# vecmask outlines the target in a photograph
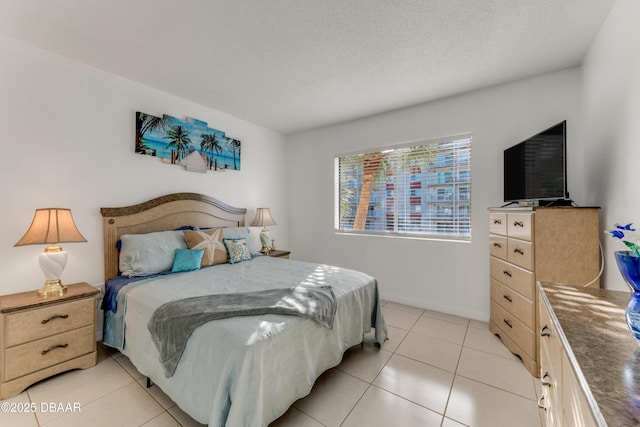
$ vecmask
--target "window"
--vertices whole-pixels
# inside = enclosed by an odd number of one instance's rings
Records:
[[[335,228],[337,232],[373,234],[470,240],[471,234],[470,222],[471,204],[471,172],[470,168],[471,134],[429,141],[422,141],[406,145],[339,156],[335,158],[336,177],[335,182]]]

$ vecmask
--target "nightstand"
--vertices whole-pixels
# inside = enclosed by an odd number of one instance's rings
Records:
[[[93,367],[96,363],[96,334],[95,329],[97,289],[86,283],[67,284],[67,291],[63,296],[39,297],[35,291],[0,296],[0,399],[5,399],[18,394],[34,383],[51,376],[72,369]]]
[[[277,250],[273,250],[268,253],[268,256],[289,259],[290,251]]]

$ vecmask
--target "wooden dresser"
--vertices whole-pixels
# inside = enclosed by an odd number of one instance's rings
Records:
[[[623,427],[640,425],[640,406],[638,402],[640,387],[640,354],[637,341],[630,332],[625,319],[625,309],[630,295],[628,291],[617,291],[601,289],[579,288],[538,282],[540,319],[541,377],[542,390],[538,402],[546,426]]]
[[[95,365],[97,356],[95,330],[97,289],[85,283],[67,285],[67,291],[64,295],[43,298],[37,295],[36,291],[0,296],[0,399],[5,399],[20,393],[31,384],[58,373],[77,368],[87,368]]]
[[[576,286],[583,286],[597,278],[600,263],[599,246],[599,208],[547,207],[513,208],[497,208],[489,210],[490,230],[490,329],[492,333],[499,335],[507,348],[522,359],[526,367],[534,376],[539,377],[539,338],[536,332],[539,326],[535,282],[540,281]],[[600,280],[596,280],[589,286],[598,288]]]

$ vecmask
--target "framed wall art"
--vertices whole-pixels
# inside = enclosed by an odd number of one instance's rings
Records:
[[[208,127],[206,122],[188,117],[184,120],[167,115],[160,117],[136,111],[136,126],[135,153],[159,158],[166,163],[184,166],[187,170],[199,172],[213,171],[240,170],[241,164],[241,141],[227,136],[222,131]]]

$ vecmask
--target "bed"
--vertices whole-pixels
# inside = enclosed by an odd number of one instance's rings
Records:
[[[127,356],[140,372],[161,388],[184,411],[197,421],[212,426],[265,426],[285,413],[292,403],[309,393],[316,379],[326,370],[338,365],[347,348],[363,343],[364,335],[374,329],[376,346],[383,344],[387,336],[376,279],[364,273],[338,267],[258,255],[252,248],[245,222],[246,209],[232,207],[208,196],[192,193],[178,193],[156,198],[137,205],[117,208],[103,208],[105,279],[106,284],[104,342]],[[123,269],[120,258],[126,259],[130,251],[124,247],[132,238],[145,239],[150,236],[209,230],[211,235],[221,227],[225,245],[248,243],[251,256],[240,261],[228,250],[229,262],[171,274],[164,272],[147,276],[143,274],[128,278],[120,274]],[[329,298],[323,314],[332,313],[328,326],[308,314],[308,308],[321,306],[316,299],[301,309],[297,300],[286,308],[299,311],[294,315],[251,311],[238,316],[218,318],[192,327],[179,353],[167,367],[167,353],[161,344],[169,340],[166,335],[159,338],[153,326],[163,309],[174,304],[224,301],[229,298],[274,294],[301,290],[323,293],[317,298]],[[182,313],[187,317],[202,314],[189,308]],[[165,323],[174,326],[178,323],[172,320]],[[172,339],[173,330],[167,333]]]

